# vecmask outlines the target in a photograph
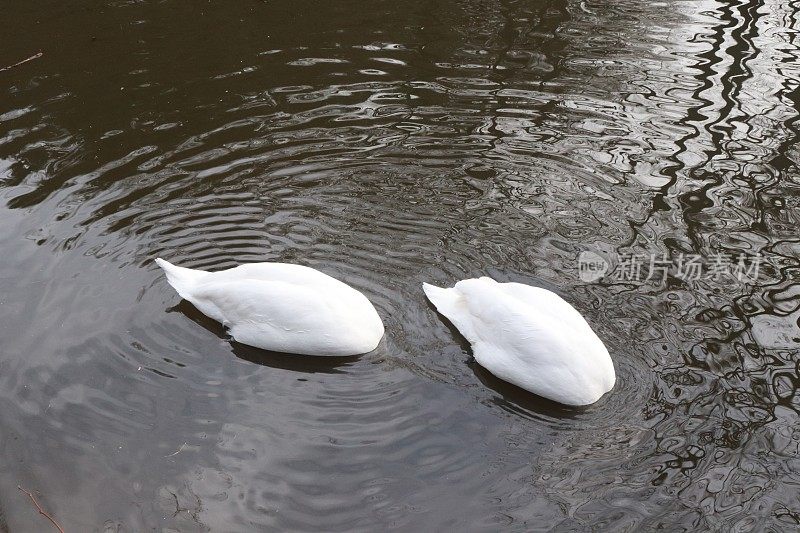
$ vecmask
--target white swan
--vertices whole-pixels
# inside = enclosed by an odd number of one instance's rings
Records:
[[[614,386],[616,378],[612,361],[604,345],[577,310],[553,292],[547,290],[518,283],[499,283],[488,277],[459,281],[454,287],[446,289],[423,283],[424,292],[439,312],[447,318],[471,344],[475,360],[497,377],[536,394],[563,404],[576,406],[594,403]]]
[[[185,299],[206,315],[222,323],[236,341],[255,347],[274,351],[319,356],[346,356],[366,353],[376,348],[384,333],[383,323],[371,303],[363,294],[344,283],[312,268],[298,265],[281,263],[261,263],[245,264],[224,271],[210,272],[179,267],[159,258],[154,261],[164,270],[170,285]]]

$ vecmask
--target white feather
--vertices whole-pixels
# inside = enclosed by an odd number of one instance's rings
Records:
[[[616,379],[613,364],[607,349],[578,311],[557,295],[548,290],[517,283],[499,283],[487,277],[460,281],[452,288],[446,289],[423,284],[426,295],[440,313],[449,319],[471,344],[476,361],[499,378],[539,395],[567,405],[587,405],[593,403],[613,388]]]
[[[205,314],[226,326],[235,340],[244,344],[274,351],[320,356],[345,356],[366,353],[376,348],[384,333],[383,324],[374,307],[364,295],[346,284],[312,268],[298,265],[281,263],[262,263],[246,264],[220,272],[209,272],[178,267],[162,259],[156,259],[157,264],[165,271],[168,282],[179,294]]]

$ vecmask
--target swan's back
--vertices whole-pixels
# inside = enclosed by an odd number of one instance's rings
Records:
[[[226,270],[210,273],[216,282],[224,282],[250,280],[263,281],[277,281],[305,286],[312,286],[324,289],[331,288],[352,289],[344,283],[311,267],[296,264],[272,262],[261,262],[244,264]]]
[[[613,387],[615,380],[613,364],[604,345],[578,311],[556,294],[546,290],[517,283],[498,283],[488,277],[460,281],[451,289],[441,289],[428,285],[424,286],[426,294],[439,311],[453,323],[471,344],[476,361],[498,377],[542,396],[570,405],[584,405],[594,402]]]
[[[309,267],[283,263],[258,263],[241,265],[224,271],[210,272],[181,268],[159,259],[158,264],[165,270],[169,282],[178,293],[205,314],[225,325],[236,340],[245,344],[274,351],[333,356],[354,355],[374,350],[383,335],[383,324],[373,306],[364,295],[341,281]]]

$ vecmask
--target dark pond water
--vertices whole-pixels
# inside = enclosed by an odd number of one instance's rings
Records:
[[[17,486],[29,489],[67,531],[372,531],[389,527],[407,531],[652,530],[786,531],[800,523],[800,349],[800,151],[797,146],[800,75],[797,1],[423,1],[18,2],[5,4],[0,68],[43,53],[0,74],[0,531],[54,530]],[[419,289],[422,280],[443,284],[481,274],[552,288],[581,310],[608,345],[619,374],[616,389],[594,406],[578,410],[560,407],[497,381],[474,364],[466,344],[430,308]],[[230,343],[223,330],[177,297],[151,260],[159,255],[186,266],[219,269],[250,261],[276,260],[310,265],[347,281],[372,298],[388,329],[377,351],[355,359],[324,361],[272,354]],[[760,265],[757,276],[680,276],[683,259],[698,256],[708,270],[713,258],[740,256]],[[634,257],[667,259],[675,268],[654,276],[624,274]],[[589,281],[580,273],[578,255],[588,250],[612,265],[604,276]]]

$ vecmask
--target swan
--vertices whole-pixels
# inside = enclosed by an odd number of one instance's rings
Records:
[[[579,406],[592,404],[613,388],[616,379],[613,363],[605,346],[578,311],[556,294],[548,290],[519,283],[500,283],[488,277],[458,281],[453,288],[441,288],[423,282],[424,292],[437,311],[446,317],[470,343],[476,361],[495,376],[538,395],[566,405]]]
[[[348,356],[366,353],[376,348],[384,334],[384,326],[374,307],[364,295],[348,285],[313,268],[292,264],[268,262],[245,264],[224,271],[210,272],[176,266],[158,257],[155,261],[163,270],[169,283],[180,296],[191,303],[204,314],[222,323],[237,342],[272,351],[318,356]]]

